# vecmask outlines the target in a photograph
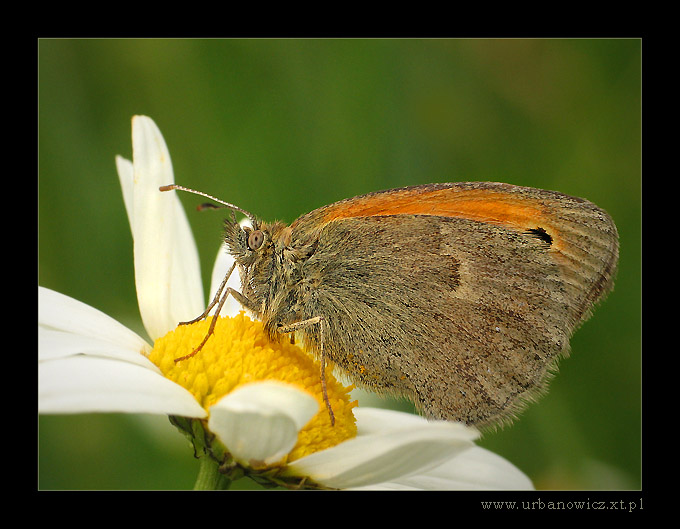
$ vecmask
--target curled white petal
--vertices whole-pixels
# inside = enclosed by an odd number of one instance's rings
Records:
[[[124,174],[119,174],[133,234],[135,275],[139,307],[144,326],[152,339],[160,337],[176,326],[178,322],[192,319],[203,311],[205,304],[200,274],[200,266],[197,249],[187,220],[176,193],[159,191],[160,186],[173,183],[174,177],[169,153],[164,140],[153,120],[144,116],[134,116],[132,124],[133,148],[133,176],[132,193],[128,188],[129,168],[127,164],[119,162],[118,167]]]
[[[424,473],[474,446],[472,441],[479,435],[477,431],[460,424],[443,421],[429,421],[413,416],[397,421],[390,427],[377,430],[370,426],[365,426],[371,433],[362,435],[360,421],[369,422],[370,417],[386,418],[383,423],[390,422],[396,418],[396,411],[384,415],[384,410],[372,410],[357,408],[356,412],[359,435],[330,449],[315,453],[293,462],[289,466],[290,471],[297,475],[307,475],[319,483],[336,488],[349,488],[387,482],[417,473]]]
[[[275,463],[285,456],[296,444],[298,433],[319,409],[319,404],[312,396],[292,386],[277,382],[267,381],[247,385],[231,392],[210,409],[209,429],[217,435],[235,459],[251,465],[258,465]]]
[[[150,369],[133,364],[105,358],[79,355],[38,363],[38,399],[40,413],[73,413],[106,412],[147,413],[177,415],[199,418],[205,417],[206,413],[191,394],[185,389]]]

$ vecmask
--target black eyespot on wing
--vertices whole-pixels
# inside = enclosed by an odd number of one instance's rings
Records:
[[[526,231],[530,235],[540,239],[549,245],[551,245],[553,240],[551,235],[546,232],[542,227],[532,228]]]

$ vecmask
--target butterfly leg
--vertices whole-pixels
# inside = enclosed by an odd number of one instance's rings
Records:
[[[325,372],[326,364],[326,359],[324,349],[324,335],[325,321],[322,316],[319,316],[298,322],[285,326],[280,327],[276,330],[281,334],[292,333],[298,330],[309,326],[319,324],[320,326],[320,335],[321,379],[323,397],[330,416],[331,425],[335,425],[335,419],[333,411],[328,398]]]
[[[229,295],[232,295],[242,306],[251,311],[255,312],[253,303],[242,294],[230,287],[226,287],[227,282],[237,263],[234,263],[228,272],[217,290],[216,294],[211,302],[203,313],[193,320],[186,322],[180,322],[179,325],[185,325],[195,323],[207,317],[211,309],[217,304],[217,308],[214,316],[211,322],[208,332],[200,344],[190,354],[174,359],[175,363],[192,357],[200,351],[214,332],[218,317],[221,310]]]
[[[236,265],[236,262],[234,262],[225,276],[223,280],[217,290],[215,295],[212,300],[203,313],[196,318],[192,320],[184,322],[180,322],[179,325],[187,325],[195,323],[207,317],[210,311],[219,301],[223,291]]]

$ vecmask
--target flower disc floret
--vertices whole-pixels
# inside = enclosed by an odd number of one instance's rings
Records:
[[[356,425],[352,411],[357,401],[350,401],[349,393],[352,387],[345,387],[336,380],[328,367],[326,374],[326,380],[328,397],[335,416],[335,425],[331,427],[329,414],[323,399],[319,364],[306,352],[286,340],[270,341],[264,332],[262,324],[241,313],[234,317],[219,317],[214,333],[200,351],[191,358],[178,362],[174,359],[190,354],[206,335],[211,322],[211,318],[188,325],[181,325],[156,341],[149,358],[167,378],[186,388],[207,411],[223,397],[241,386],[256,382],[272,380],[289,384],[312,395],[320,404],[319,411],[299,433],[298,442],[286,459],[292,461],[317,451],[331,447],[356,435]]]

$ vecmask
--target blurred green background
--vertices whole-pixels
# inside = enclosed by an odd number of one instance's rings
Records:
[[[114,163],[116,153],[131,159],[130,119],[136,113],[154,118],[169,146],[177,182],[221,197],[269,220],[293,221],[298,215],[334,201],[380,189],[434,182],[492,180],[556,190],[589,199],[610,212],[620,229],[621,253],[616,289],[572,339],[572,356],[564,361],[548,395],[530,407],[511,427],[485,435],[480,444],[509,459],[544,489],[636,489],[641,487],[641,41],[634,39],[521,40],[47,40],[39,40],[39,284],[60,291],[103,311],[145,336],[137,309],[132,261],[132,243]],[[162,417],[95,414],[39,417],[38,486],[42,489],[179,489],[193,486],[198,466],[184,438]],[[193,210],[200,198],[181,194],[200,250],[206,289],[221,233],[221,214]]]

